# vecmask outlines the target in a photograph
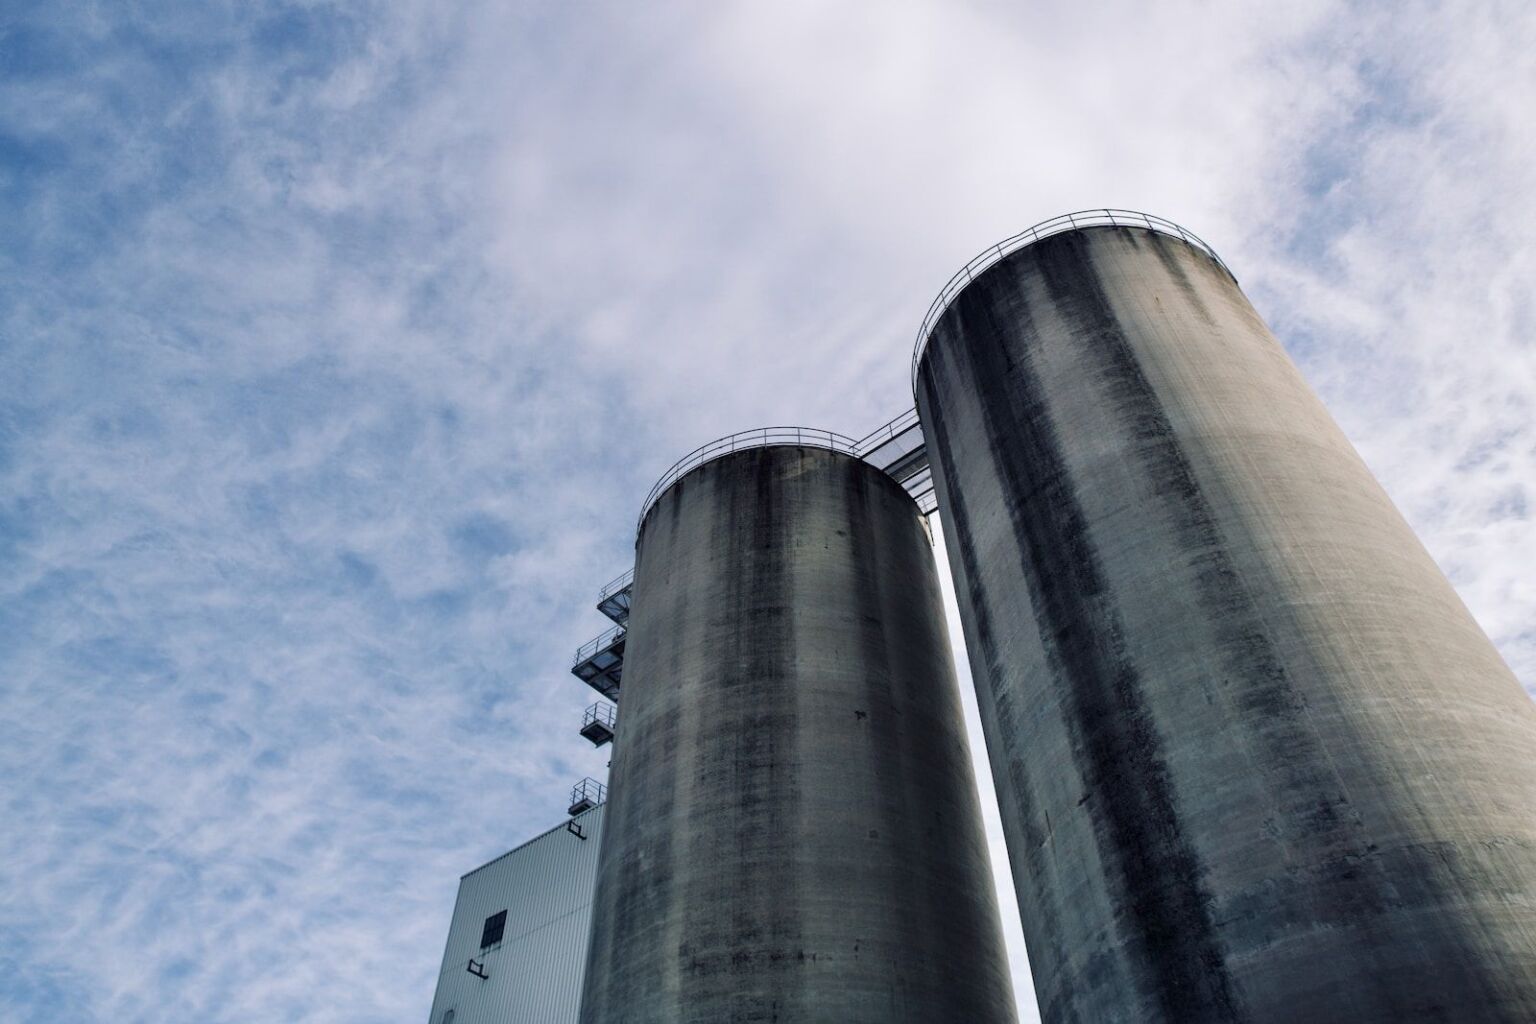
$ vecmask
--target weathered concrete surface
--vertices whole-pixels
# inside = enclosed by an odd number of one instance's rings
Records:
[[[1047,1021],[1536,1021],[1536,711],[1479,627],[1230,277],[1208,257],[1177,240],[1138,229],[1104,227],[1044,239],[980,274],[939,321],[920,367],[918,390],[1040,1005]]]
[[[638,543],[633,606],[582,1016],[590,1024],[641,1022],[1008,1022],[1015,1014],[934,561],[913,500],[883,473],[850,457],[814,448],[774,447],[739,452],[695,469],[672,486],[648,513]]]

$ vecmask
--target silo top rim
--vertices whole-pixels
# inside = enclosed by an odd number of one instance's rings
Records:
[[[785,446],[811,447],[835,451],[858,458],[865,454],[861,442],[837,433],[815,428],[784,426],[773,426],[740,431],[717,439],[699,447],[681,458],[666,471],[653,487],[645,499],[637,521],[637,534],[651,508],[663,493],[680,478],[700,466],[735,452],[764,447]]]
[[[1178,238],[1209,256],[1235,281],[1235,277],[1211,246],[1194,234],[1171,221],[1141,212],[1120,209],[1102,208],[1063,214],[1041,222],[984,250],[966,264],[949,280],[929,307],[917,335],[911,369],[914,397],[916,393],[918,367],[935,324],[962,290],[980,273],[998,261],[1047,237],[1092,227],[1136,227]]]

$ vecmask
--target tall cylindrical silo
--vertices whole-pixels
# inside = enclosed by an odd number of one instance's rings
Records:
[[[741,1021],[986,1022],[1014,1020],[1013,1000],[931,547],[913,500],[881,471],[844,452],[804,444],[738,450],[690,469],[669,485],[644,515],[638,539],[632,609],[581,1019],[592,1024]]]
[[[1220,261],[1194,237],[1148,217],[1142,227],[1114,223],[1024,236],[947,290],[920,340],[915,381],[1041,1009],[1047,1021],[1536,1021],[1536,708]]]

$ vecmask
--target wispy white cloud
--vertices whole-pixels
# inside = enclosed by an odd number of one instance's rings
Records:
[[[569,650],[601,628],[591,591],[626,565],[639,497],[672,458],[710,436],[767,422],[805,422],[857,434],[903,407],[912,332],[937,286],[971,253],[1037,219],[1097,203],[1140,207],[1184,222],[1216,244],[1528,685],[1536,681],[1530,500],[1536,483],[1531,298],[1536,174],[1523,100],[1536,90],[1536,17],[1518,4],[1360,6],[1318,0],[1285,6],[852,4],[552,8],[482,4],[30,6],[0,15],[0,225],[0,559],[0,769],[11,783],[0,806],[0,1002],[19,1021],[395,1020],[425,1017],[456,875],[554,820],[567,783],[604,765],[572,732],[586,695],[567,673]]]

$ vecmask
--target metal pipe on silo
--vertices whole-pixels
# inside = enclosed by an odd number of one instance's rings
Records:
[[[1005,827],[1039,1003],[1046,1021],[1536,1021],[1536,708],[1215,254],[1190,234],[1154,218],[1113,213],[1044,226],[995,249],[945,290],[921,336],[914,377]]]
[[[581,1020],[592,1023],[750,1020],[869,1022],[1012,1022],[1016,1017],[932,552],[915,504],[895,481],[849,453],[853,443],[821,432],[727,439],[671,473],[642,514],[621,700]]]

